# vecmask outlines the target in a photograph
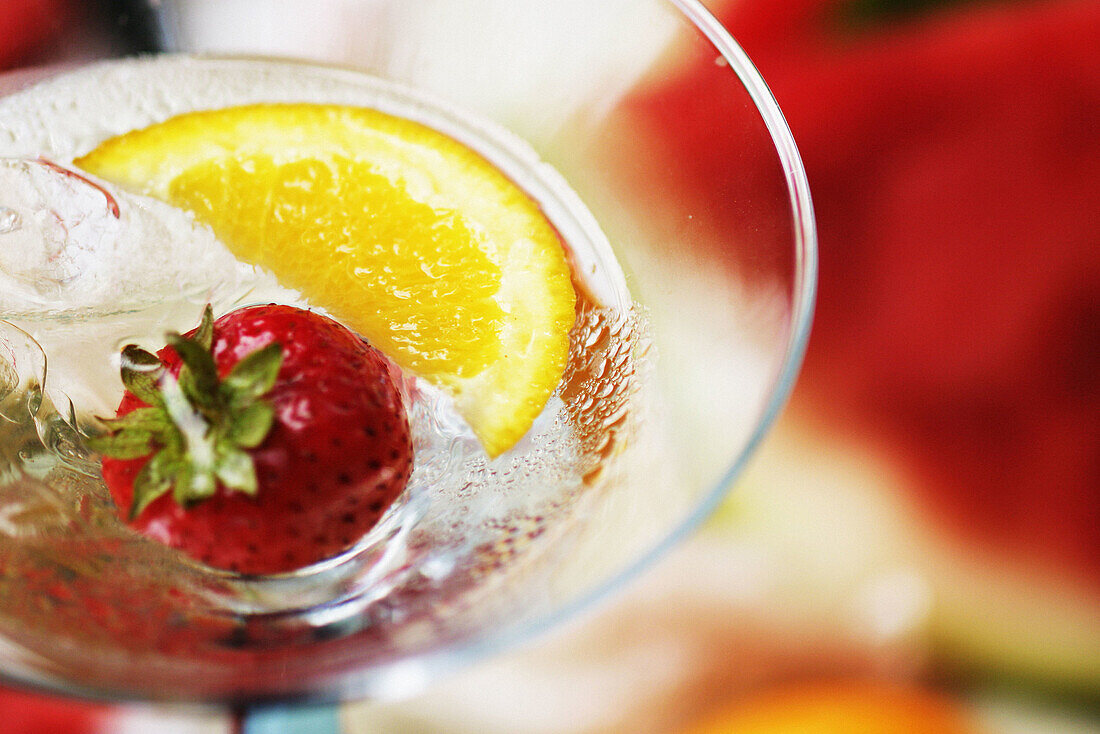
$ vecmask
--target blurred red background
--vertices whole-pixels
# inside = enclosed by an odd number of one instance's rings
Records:
[[[0,5],[0,54],[0,69],[23,65],[32,60],[36,54],[42,52],[48,41],[57,36],[68,24],[68,4],[63,0],[4,0]]]
[[[768,81],[800,146],[815,204],[820,240],[819,298],[813,333],[795,404],[830,426],[883,446],[920,478],[914,485],[932,517],[989,552],[1073,576],[1093,592],[1100,591],[1100,216],[1095,187],[1100,171],[1100,4],[1083,0],[923,3],[882,0],[745,0],[731,3],[721,17]],[[720,214],[752,183],[734,137],[716,147],[707,132],[738,115],[713,90],[724,72],[708,57],[644,104],[668,131],[674,154],[692,162],[699,193],[727,231],[747,224]]]
[[[717,7],[720,18],[756,64],[779,102],[803,156],[819,226],[820,268],[818,304],[805,367],[784,424],[832,443],[846,442],[883,461],[901,481],[883,480],[876,489],[900,507],[915,507],[920,523],[940,539],[947,566],[972,564],[982,572],[968,576],[932,571],[928,576],[934,596],[957,596],[961,605],[934,623],[923,678],[962,668],[967,686],[1005,677],[1074,700],[1078,709],[1095,710],[1100,692],[1098,628],[1051,617],[1100,620],[1100,204],[1095,189],[1100,173],[1100,3],[1078,0],[971,2],[879,0],[735,0]],[[745,160],[734,135],[717,141],[712,131],[738,117],[737,100],[717,96],[723,71],[707,53],[676,80],[639,104],[655,120],[673,157],[689,163],[699,196],[724,232],[773,224],[747,220],[727,203],[750,198],[756,162]]]
[[[818,215],[821,255],[819,308],[799,397],[831,421],[888,444],[919,476],[918,488],[932,515],[982,546],[1022,560],[1036,557],[1049,569],[1070,569],[1095,592],[1100,590],[1100,205],[1094,188],[1100,177],[1100,3],[1079,1],[976,3],[921,10],[878,1],[857,17],[854,3],[797,1],[785,3],[739,3],[725,19],[760,68],[780,102],[803,153]]]
[[[819,226],[820,268],[818,304],[805,367],[783,426],[852,445],[883,461],[901,481],[885,480],[875,489],[903,508],[912,506],[943,547],[947,566],[974,564],[982,573],[964,577],[934,571],[928,576],[934,596],[955,595],[967,609],[944,612],[935,624],[924,677],[962,668],[976,681],[1011,677],[1026,690],[1054,690],[1087,710],[1098,707],[1100,646],[1096,624],[1076,625],[1051,616],[1100,621],[1100,204],[1095,189],[1100,174],[1100,3],[1078,0],[957,1],[851,0],[735,0],[716,6],[720,18],[758,67],[782,107],[804,159]],[[751,197],[756,162],[744,160],[734,135],[716,143],[712,131],[737,115],[737,100],[716,96],[723,71],[707,53],[672,83],[641,103],[678,161],[689,161],[699,195],[725,232],[772,223],[747,221],[726,203]]]
[[[981,557],[1006,593],[998,602],[1007,615],[1027,615],[1035,578],[1058,579],[1072,607],[1100,620],[1100,203],[1095,192],[1100,173],[1100,6],[1093,0],[911,0],[734,0],[713,6],[764,75],[787,118],[805,161],[820,230],[820,280],[817,316],[803,375],[785,421],[813,434],[841,434],[870,448],[909,479],[895,490],[920,507],[922,521],[945,534],[957,559]],[[718,225],[734,229],[754,224],[722,218],[748,177],[733,138],[728,148],[698,147],[706,131],[729,117],[728,101],[708,92],[721,70],[708,55],[638,104],[687,167]],[[1097,639],[1067,633],[1086,663],[1044,658],[1043,641],[1005,640],[1004,645],[1032,646],[1022,667],[1014,655],[973,666],[977,674],[1006,674],[1026,689],[1052,690],[1076,712],[1100,704],[1100,678],[1088,655]],[[65,25],[80,17],[59,0],[0,0],[0,66],[12,67],[72,53],[51,44]],[[105,727],[113,710],[0,692],[4,732],[80,732]],[[835,728],[799,728],[776,713],[769,728],[765,717],[748,724],[731,714],[709,731],[863,731],[857,711]],[[913,718],[883,732],[949,731],[931,705]],[[826,700],[819,724],[849,706],[847,694],[812,688],[802,702]],[[1038,629],[1058,621],[1036,616],[1021,623]],[[985,603],[979,588],[972,603]]]

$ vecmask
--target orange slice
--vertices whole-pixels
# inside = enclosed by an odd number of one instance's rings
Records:
[[[424,125],[369,109],[321,105],[291,104],[246,106],[186,114],[106,141],[75,164],[121,186],[191,210],[243,261],[259,265],[366,338],[402,366],[446,390],[491,457],[510,449],[528,430],[563,377],[576,298],[561,240],[536,203],[490,163],[462,144]]]

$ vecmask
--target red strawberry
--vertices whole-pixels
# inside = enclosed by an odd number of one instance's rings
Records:
[[[201,326],[189,335],[169,334],[169,344],[155,356],[131,345],[123,351],[123,380],[128,389],[106,434],[93,443],[103,454],[103,476],[119,508],[128,508],[130,526],[211,566],[248,574],[266,574],[290,571],[336,555],[354,545],[373,526],[406,485],[413,463],[408,421],[390,361],[356,335],[327,317],[293,307],[270,305],[233,311],[214,322],[208,306]]]

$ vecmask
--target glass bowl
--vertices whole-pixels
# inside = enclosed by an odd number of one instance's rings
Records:
[[[438,676],[534,636],[608,595],[694,529],[724,497],[791,391],[809,333],[815,280],[815,232],[809,193],[795,144],[765,84],[726,30],[693,0],[627,0],[594,4],[570,0],[378,0],[356,3],[160,1],[126,16],[166,55],[89,63],[71,60],[0,78],[0,155],[6,175],[45,175],[44,203],[0,201],[0,214],[38,205],[66,225],[93,215],[54,207],[49,192],[65,190],[104,219],[105,201],[137,206],[122,192],[68,175],[71,160],[108,136],[188,110],[250,102],[317,101],[372,105],[424,121],[476,149],[536,198],[569,247],[581,302],[566,376],[544,415],[517,448],[490,462],[473,447],[445,452],[419,445],[414,486],[351,553],[303,572],[255,579],[214,571],[134,534],[117,521],[84,439],[93,416],[108,411],[122,390],[86,373],[96,350],[115,349],[122,338],[174,325],[180,303],[198,303],[194,294],[164,286],[97,307],[21,311],[9,305],[0,324],[0,659],[9,680],[75,696],[239,704],[272,699],[331,700],[411,694]],[[715,175],[709,144],[733,136],[743,152],[736,176]],[[690,105],[691,94],[723,95],[723,119],[704,119]],[[8,266],[9,276],[43,283],[26,262]],[[102,43],[89,55],[110,56],[125,46]],[[703,76],[707,83],[685,93],[684,79]],[[0,224],[0,245],[19,228]]]

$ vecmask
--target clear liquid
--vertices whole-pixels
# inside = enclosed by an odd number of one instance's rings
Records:
[[[176,58],[98,64],[0,100],[0,176],[10,180],[0,198],[0,373],[0,630],[23,638],[73,633],[81,625],[106,648],[175,645],[160,625],[124,625],[113,611],[133,602],[137,588],[150,619],[180,619],[200,641],[227,634],[242,646],[322,627],[349,633],[368,626],[399,625],[477,605],[503,604],[516,578],[539,572],[608,482],[628,465],[645,385],[645,330],[610,248],[594,220],[558,174],[509,133],[400,87],[361,75],[289,64]],[[42,159],[64,166],[103,139],[193,109],[282,100],[364,105],[422,122],[464,142],[500,168],[540,203],[569,246],[581,302],[564,380],[527,436],[510,452],[490,462],[445,395],[424,384],[410,410],[415,452],[414,472],[403,498],[352,553],[301,574],[257,581],[218,574],[134,534],[119,523],[98,473],[98,460],[82,446],[93,415],[110,414],[122,394],[116,354],[131,341],[156,349],[165,331],[191,328],[208,300],[219,313],[255,301],[310,305],[262,270],[238,263],[209,231],[170,206],[108,187],[100,190],[41,163]],[[243,616],[281,612],[271,628],[240,630]],[[89,604],[107,607],[105,622],[87,626]]]

